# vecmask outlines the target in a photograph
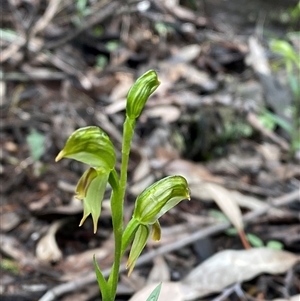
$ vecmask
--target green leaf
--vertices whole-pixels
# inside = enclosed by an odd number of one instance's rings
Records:
[[[19,266],[18,263],[10,259],[4,258],[2,258],[0,264],[0,268],[7,271],[12,273],[16,275],[19,275],[20,271],[21,271]]]
[[[123,256],[125,252],[130,243],[132,242],[136,233],[138,229],[140,224],[139,223],[136,219],[132,218],[127,225],[123,233],[122,238],[122,245],[121,252]]]
[[[290,13],[293,20],[298,22],[300,17],[300,2],[298,2],[296,6],[292,8]]]
[[[264,126],[265,127],[270,130],[273,131],[276,125],[275,121],[274,120],[270,114],[268,114],[268,111],[264,111],[259,117],[260,122],[261,122]]]
[[[155,25],[155,29],[160,36],[165,36],[169,33],[173,32],[175,30],[172,27],[163,22],[156,22]]]
[[[291,124],[284,119],[277,115],[267,110],[265,110],[263,114],[260,117],[261,122],[268,128],[271,130],[274,130],[274,128],[276,125],[280,127],[286,131],[287,133],[291,134],[293,129]]]
[[[34,161],[38,161],[44,153],[45,147],[45,136],[39,132],[34,129],[32,129],[29,134],[26,138],[28,146],[29,146],[30,154],[31,156]]]
[[[1,38],[9,42],[13,42],[18,37],[18,33],[15,31],[10,29],[4,28],[0,28],[0,34]]]
[[[295,150],[300,150],[300,140],[296,140],[296,139],[292,141],[292,149]],[[298,139],[300,139],[299,137]]]
[[[102,296],[102,300],[110,300],[111,298],[110,294],[110,290],[106,281],[100,269],[96,260],[96,258],[94,254],[93,259],[94,267],[98,284],[100,292]]]
[[[139,77],[130,89],[127,96],[126,112],[127,116],[131,119],[137,119],[140,115],[144,107],[146,102],[152,93],[157,89],[160,84],[159,80],[158,80],[156,72],[154,70],[150,70],[145,73],[140,77]]]
[[[297,62],[297,57],[295,52],[291,44],[286,41],[282,40],[275,40],[271,41],[271,47],[272,51],[276,52],[281,55],[287,59],[296,60]]]
[[[98,25],[93,28],[93,32],[94,36],[98,38],[103,34],[104,30],[103,26],[99,25]]]
[[[300,60],[299,62],[298,56],[292,45],[286,41],[282,40],[274,40],[270,42],[271,49],[272,51],[279,54],[284,57],[285,62],[287,65],[291,63],[292,62],[299,70],[300,66]]]
[[[116,161],[116,156],[113,144],[106,133],[98,127],[94,126],[89,126],[77,130],[70,136],[65,145],[63,149],[58,155],[55,160],[56,162],[60,160],[64,157],[74,159],[81,162],[89,165],[97,169],[97,170],[102,168],[106,171],[110,171],[114,168]]]
[[[253,234],[249,233],[246,235],[249,242],[253,247],[263,247],[264,245],[263,241],[257,236]]]
[[[117,49],[118,49],[118,48],[120,44],[118,40],[113,40],[108,42],[107,41],[106,46],[107,50],[111,51],[111,52]]]
[[[107,65],[108,61],[107,57],[101,54],[99,55],[97,55],[96,58],[96,67],[102,69]]]
[[[288,73],[288,76],[289,84],[293,93],[295,99],[298,99],[299,102],[300,94],[300,90],[299,79],[297,75],[297,74]],[[300,38],[299,39],[300,41]]]
[[[269,241],[268,241],[266,246],[269,248],[277,250],[282,250],[284,247],[283,243],[279,242],[280,241],[271,240]]]
[[[146,301],[156,301],[158,300],[161,289],[162,283],[160,283],[152,292],[149,297],[148,297]]]
[[[230,236],[234,236],[238,235],[238,230],[235,228],[229,228],[225,231],[226,235]]]
[[[211,209],[208,211],[209,215],[210,216],[222,222],[229,222],[229,220],[225,214],[219,210]]]

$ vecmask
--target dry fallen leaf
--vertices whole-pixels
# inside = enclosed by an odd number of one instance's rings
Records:
[[[130,88],[133,85],[134,81],[132,75],[128,73],[123,73],[121,72],[116,74],[116,77],[119,82],[114,87],[110,95],[110,99],[112,103],[121,99],[125,99]]]
[[[243,227],[242,214],[240,208],[237,204],[238,203],[234,202],[228,190],[219,185],[212,183],[205,183],[204,188],[208,193],[211,197],[217,204],[223,212],[228,218],[231,222],[236,228],[238,231],[243,230],[244,226]]]
[[[92,249],[79,253],[70,255],[65,257],[63,261],[61,262],[60,267],[65,273],[60,277],[60,281],[70,281],[75,279],[81,275],[91,270],[93,265],[92,259],[95,254],[97,262],[99,262],[109,255],[112,247],[110,244],[110,241],[106,241],[100,248]],[[110,246],[110,250],[108,247]]]
[[[277,274],[284,273],[292,267],[296,262],[300,260],[300,256],[294,254],[286,251],[270,249],[265,247],[246,250],[227,250],[219,252],[202,263],[188,274],[181,282],[163,282],[159,301],[168,300],[185,301],[189,301],[209,295],[209,294],[221,292],[226,287],[235,283],[247,281],[262,273]],[[133,296],[130,301],[146,300],[157,284],[152,284],[142,289]],[[294,301],[298,300],[293,297],[289,300]]]
[[[133,173],[132,179],[133,183],[130,187],[130,191],[133,195],[137,195],[139,194],[156,180],[151,170],[149,160],[142,149],[140,150],[136,149],[138,150],[136,150],[140,158],[138,165],[134,168]]]
[[[285,272],[293,266],[296,262],[300,260],[300,257],[292,253],[286,251],[270,249],[265,247],[263,248],[255,248],[247,250],[227,250],[217,253],[194,269],[182,282],[184,284],[190,288],[189,293],[185,295],[185,300],[193,300],[207,295],[213,293],[221,292],[226,287],[235,283],[249,280],[262,273],[276,274],[280,274]]]
[[[157,256],[154,260],[154,264],[148,276],[147,283],[148,284],[154,283],[165,282],[170,281],[170,271],[168,266],[166,262],[163,257],[164,256]]]
[[[198,164],[195,164],[186,160],[181,160],[173,160],[170,164],[169,163],[164,171],[168,174],[178,174],[184,176],[188,181],[191,192],[192,197],[196,197],[200,199],[209,200],[214,200],[231,222],[240,232],[243,230],[243,226],[242,215],[239,207],[233,198],[230,192],[225,188],[215,183],[220,183],[221,183],[221,179],[210,174],[208,170]],[[214,183],[208,183],[213,181]]]
[[[37,244],[36,249],[36,255],[39,261],[44,262],[51,263],[59,261],[62,257],[62,253],[58,246],[55,238],[55,234],[64,223],[65,221],[60,220],[55,222],[54,222],[49,228],[46,234],[41,238]]]
[[[207,168],[199,164],[196,164],[187,160],[180,159],[176,159],[171,162],[164,167],[164,171],[167,175],[178,174],[184,176],[188,181],[191,192],[192,197],[207,201],[211,201],[215,199],[214,198],[210,191],[205,186],[211,184],[206,182],[213,182],[215,186],[217,184],[223,185],[224,181],[221,177],[215,176],[209,172]],[[234,190],[227,190],[226,188],[220,187],[227,191],[225,192],[231,200],[235,202],[241,207],[253,210],[263,208],[268,205],[259,199],[252,196],[248,196]]]
[[[159,296],[158,301],[168,300],[177,301],[185,301],[184,297],[187,292],[188,288],[183,285],[179,282],[163,282]],[[136,301],[147,300],[147,299],[151,293],[156,287],[158,283],[154,284],[151,284],[145,287],[141,290],[136,293],[133,297],[128,300],[130,301]]]
[[[167,175],[171,175],[176,174],[184,176],[187,180],[189,184],[189,185],[194,184],[197,186],[202,182],[204,181],[208,181],[221,184],[225,181],[220,177],[215,176],[209,172],[209,170],[205,167],[200,164],[197,164],[191,161],[180,159],[176,159],[174,160],[173,160],[165,166],[164,171]]]
[[[145,114],[149,117],[154,118],[160,118],[166,123],[170,123],[174,122],[178,120],[181,114],[181,112],[179,108],[172,105],[160,105],[162,106],[158,106],[151,108],[149,108],[145,110]]]

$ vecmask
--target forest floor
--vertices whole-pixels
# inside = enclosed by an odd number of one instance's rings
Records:
[[[138,264],[129,279],[123,267],[116,300],[147,300],[147,294],[132,296],[155,283],[162,282],[165,295],[160,300],[299,300],[300,288],[300,207],[299,198],[300,180],[299,63],[293,58],[300,53],[299,25],[300,7],[298,1],[201,1],[155,0],[135,1],[1,0],[1,78],[0,82],[1,104],[1,253],[0,295],[3,301],[61,300],[92,301],[100,300],[92,259],[94,253],[102,270],[108,272],[113,260],[113,241],[108,187],[97,231],[94,235],[92,221],[89,217],[82,227],[78,227],[82,214],[82,202],[74,197],[76,184],[86,167],[72,160],[65,160],[55,163],[55,158],[72,132],[82,126],[97,125],[107,132],[114,144],[120,159],[122,132],[127,92],[138,76],[150,69],[156,69],[161,85],[147,103],[137,123],[129,165],[128,186],[125,203],[125,221],[130,220],[135,198],[149,185],[165,176],[177,174],[186,177],[190,186],[192,200],[182,202],[161,218],[162,238],[159,242],[149,241]],[[241,229],[233,228],[240,222],[240,213],[249,248]]]

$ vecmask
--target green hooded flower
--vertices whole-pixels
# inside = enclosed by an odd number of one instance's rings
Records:
[[[143,191],[136,200],[133,216],[126,228],[123,235],[123,239],[122,252],[125,252],[125,250],[131,241],[133,241],[127,264],[127,268],[129,268],[129,276],[132,271],[137,260],[145,246],[152,229],[152,238],[156,241],[160,240],[161,234],[161,229],[158,220],[161,216],[175,206],[181,201],[185,199],[190,199],[189,191],[187,182],[185,178],[181,176],[169,176],[155,183]]]
[[[73,159],[91,166],[95,168],[103,168],[107,170],[111,170],[114,168],[116,161],[116,156],[115,152],[114,147],[109,137],[101,128],[94,126],[87,126],[89,127],[84,127],[77,130],[69,137],[63,149],[57,156],[55,160],[56,162],[64,158],[68,158]]]
[[[152,224],[156,222],[164,213],[168,211],[175,206],[184,199],[190,199],[189,190],[187,182],[185,178],[181,176],[169,176],[158,181],[150,186],[141,193],[138,197],[136,201],[133,216],[136,219],[142,224]]]
[[[80,223],[80,227],[91,213],[94,226],[94,232],[96,232],[98,220],[101,212],[101,206],[105,191],[109,178],[114,179],[111,175],[113,175],[114,168],[116,161],[116,157],[113,145],[106,133],[99,128],[94,126],[77,129],[68,139],[63,149],[56,158],[56,162],[65,157],[74,159],[80,162],[90,165],[90,167],[82,176],[78,182],[76,189],[76,197],[83,200],[83,217]]]

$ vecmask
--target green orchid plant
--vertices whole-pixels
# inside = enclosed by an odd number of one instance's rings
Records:
[[[63,149],[56,158],[56,162],[66,157],[89,165],[89,167],[79,180],[76,189],[76,197],[83,201],[83,217],[79,226],[83,224],[87,217],[91,214],[94,227],[94,233],[96,233],[101,210],[101,206],[105,191],[108,183],[112,189],[110,201],[115,245],[114,254],[114,261],[109,278],[105,279],[95,259],[94,263],[98,284],[103,301],[111,301],[115,300],[121,260],[128,247],[132,244],[127,263],[128,273],[130,275],[138,258],[142,252],[152,231],[152,237],[156,242],[161,236],[161,231],[158,219],[181,201],[190,198],[188,186],[186,179],[178,175],[166,177],[146,188],[136,199],[133,215],[126,227],[124,227],[123,215],[124,199],[127,182],[127,170],[132,139],[137,118],[140,116],[147,100],[158,87],[160,83],[154,70],[150,70],[137,79],[129,91],[127,97],[126,116],[123,129],[122,155],[120,173],[115,169],[116,161],[116,155],[114,146],[108,135],[99,127],[91,126],[78,129],[68,139]]]

